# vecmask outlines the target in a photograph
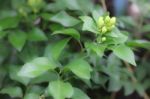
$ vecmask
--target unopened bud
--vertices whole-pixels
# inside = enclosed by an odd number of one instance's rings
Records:
[[[108,16],[105,17],[105,21],[107,24],[110,20],[110,17]]]
[[[114,28],[115,28],[115,25],[112,25],[107,28],[109,32],[110,31]]]
[[[107,28],[105,27],[106,26],[102,27],[102,33],[106,33],[107,32]]]
[[[103,17],[99,17],[98,22],[98,27],[100,27],[104,25],[104,22]]]
[[[114,25],[116,22],[116,17],[112,17],[110,20],[110,24]]]
[[[106,37],[102,37],[101,41],[102,39],[102,42],[106,41]]]

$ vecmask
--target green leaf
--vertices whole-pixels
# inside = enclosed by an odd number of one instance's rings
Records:
[[[41,95],[41,92],[42,94],[45,90],[45,87],[37,85],[32,85],[31,87],[30,85],[26,91],[26,93],[35,93],[39,95]],[[39,99],[39,98],[38,97],[38,99]]]
[[[52,95],[54,99],[60,99],[71,98],[74,92],[72,85],[70,83],[61,81],[59,80],[51,82],[50,81],[48,88],[48,92]]]
[[[122,32],[116,28],[114,29],[112,29],[114,30],[106,35],[109,36],[108,39],[112,39],[112,41],[110,41],[110,44],[121,44],[126,42],[128,38],[124,33],[125,32]]]
[[[25,95],[23,99],[33,99],[34,96],[34,99],[39,99],[40,96],[38,94],[34,93],[29,93]]]
[[[120,90],[122,86],[122,84],[120,80],[112,77],[110,77],[109,85],[108,90],[114,92],[115,91],[116,92]]]
[[[127,46],[123,44],[116,46],[112,49],[114,54],[123,60],[130,63],[131,64],[135,66],[136,66],[134,55],[133,51]]]
[[[22,90],[20,87],[5,87],[7,88],[3,88],[0,92],[0,93],[5,94],[7,94],[13,98],[18,97],[22,98],[23,95]]]
[[[46,13],[42,13],[41,16],[44,20],[49,21],[53,15],[54,14]]]
[[[66,38],[68,39],[64,39],[59,41],[52,46],[51,45],[50,52],[48,52],[52,54],[51,55],[56,61],[58,59],[61,53],[67,44],[70,39]]]
[[[98,34],[99,31],[98,30],[96,24],[92,18],[88,16],[84,16],[80,17],[83,22],[83,26],[82,30],[85,31],[90,31],[90,32]]]
[[[143,85],[139,83],[135,83],[137,84],[134,84],[135,89],[137,93],[141,96],[144,96],[144,92],[145,92]]]
[[[90,67],[89,63],[82,59],[76,59],[72,61],[65,67],[68,67],[74,74],[83,79],[88,79],[88,81],[91,77],[90,73],[92,70],[91,65]]]
[[[25,33],[20,31],[18,31],[14,33],[10,33],[8,37],[9,38],[9,42],[19,51],[21,51],[26,41],[27,37]]]
[[[21,77],[17,75],[17,72],[21,69],[17,66],[13,65],[14,66],[9,66],[9,75],[11,79],[22,83],[22,84],[27,85],[29,83],[30,79],[25,77]]]
[[[32,79],[30,83],[33,84],[39,84],[40,83],[53,81],[58,79],[59,77],[58,73],[53,71],[48,71],[50,72],[45,72],[45,73],[33,79]]]
[[[25,77],[32,78],[42,75],[44,73],[49,70],[54,70],[52,69],[56,68],[56,64],[51,60],[47,59],[49,58],[43,57],[40,57],[36,58],[30,62],[27,63],[23,65],[23,66],[19,72],[18,75],[21,76]]]
[[[97,20],[98,22],[98,19],[99,17],[104,15],[104,12],[100,6],[97,6],[92,12],[92,16],[96,22]]]
[[[5,30],[3,29],[16,28],[18,26],[19,20],[21,18],[15,17],[7,17],[0,20],[0,29]]]
[[[66,27],[68,27],[76,25],[79,23],[79,20],[69,15],[64,11],[62,11],[52,17],[51,20],[51,21],[56,22]]]
[[[127,44],[128,46],[135,47],[140,47],[150,50],[150,42],[145,40],[134,40],[132,41],[128,41]]]
[[[6,36],[8,32],[4,31],[1,31],[0,29],[0,39],[4,38]]]
[[[131,94],[135,91],[134,86],[132,82],[124,82],[124,88],[126,97],[127,96]]]
[[[48,39],[45,34],[41,29],[37,28],[33,28],[28,34],[28,39],[31,41],[43,41],[48,40]]]
[[[86,15],[93,11],[94,10],[94,6],[95,6],[91,0],[76,0],[81,8],[80,12],[81,10],[83,14],[84,12],[84,15]],[[68,0],[68,1],[69,1],[70,0]],[[85,3],[86,3],[86,4],[85,5]]]
[[[89,52],[93,51],[94,52],[99,56],[102,57],[104,53],[106,47],[107,46],[102,44],[90,43],[86,42],[85,45],[87,51]]]
[[[150,24],[147,24],[143,26],[142,25],[141,32],[150,32],[150,27],[149,29],[150,25]]]
[[[81,10],[81,6],[79,5],[78,0],[71,0],[73,1],[67,0],[61,0],[64,1],[65,4],[68,9],[73,10]]]
[[[72,97],[72,99],[90,99],[83,91],[77,88],[74,88],[74,93]]]
[[[73,37],[74,38],[79,41],[80,39],[80,33],[76,30],[72,28],[68,28],[68,29],[59,30],[54,32],[53,35],[56,34],[60,34],[69,35]]]
[[[50,29],[53,31],[63,30],[65,27],[59,24],[54,23],[50,25]]]

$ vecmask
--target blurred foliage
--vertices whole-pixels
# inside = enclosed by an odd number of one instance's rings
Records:
[[[150,8],[148,4],[149,0],[131,0],[132,2],[137,4],[141,11],[139,22],[130,16],[121,16],[117,17],[117,25],[110,29],[109,25],[112,21],[107,12],[103,10],[99,4],[96,4],[90,0],[17,0],[0,0],[0,99],[34,99],[58,99],[63,99],[67,98],[72,99],[111,99],[113,94],[123,90],[125,97],[135,92],[141,97],[145,97],[146,93],[150,91],[150,60],[150,41],[149,43],[150,35],[150,16],[149,12]],[[98,23],[98,20],[100,16],[105,20]],[[101,90],[104,92],[100,93],[99,91],[95,92],[94,90]],[[9,97],[3,97],[3,95],[7,95]],[[101,27],[106,25],[105,29]],[[104,97],[103,93],[107,94]]]

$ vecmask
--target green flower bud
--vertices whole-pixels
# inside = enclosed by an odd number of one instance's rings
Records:
[[[110,17],[108,16],[105,17],[105,21],[107,24],[110,20]]]
[[[98,36],[96,40],[97,40],[98,44],[99,43],[103,42],[101,40],[101,36]]]
[[[97,25],[98,23],[98,27],[102,27],[104,24],[104,22],[103,17],[99,17],[98,21]]]
[[[110,31],[114,28],[115,28],[115,25],[112,25],[107,28],[109,32]]]
[[[110,24],[112,25],[116,24],[116,17],[112,17],[110,20]]]
[[[107,32],[107,28],[105,27],[106,26],[102,27],[102,31],[101,29],[102,33],[106,33]]]
[[[103,42],[106,41],[106,37],[102,37],[101,41]]]

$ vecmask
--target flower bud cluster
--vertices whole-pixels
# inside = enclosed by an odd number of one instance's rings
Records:
[[[97,22],[98,29],[100,34],[101,34],[101,41],[97,41],[100,42],[104,42],[108,39],[103,35],[106,34],[108,32],[109,34],[110,30],[111,32],[114,27],[115,29],[116,19],[115,17],[109,18],[111,17],[107,16],[105,17],[99,17],[98,21]]]
[[[104,17],[99,17],[98,22],[97,21],[98,28],[101,34],[102,33],[103,34],[107,32],[112,30],[115,26],[116,22],[116,18],[114,17],[111,18],[108,16]]]

